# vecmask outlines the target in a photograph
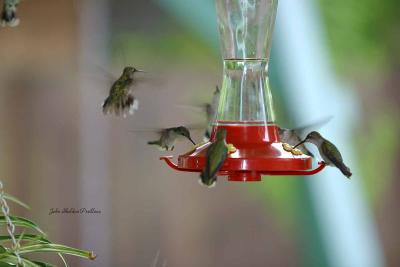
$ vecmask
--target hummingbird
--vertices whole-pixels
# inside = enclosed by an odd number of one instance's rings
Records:
[[[121,76],[114,82],[109,91],[109,95],[102,104],[103,112],[105,114],[113,113],[118,116],[121,114],[125,117],[127,112],[132,115],[134,114],[135,110],[138,110],[139,101],[133,96],[131,87],[134,82],[134,73],[139,72],[145,72],[143,71],[129,66],[124,68]]]
[[[301,140],[301,139],[299,131],[295,129],[290,129],[278,127],[278,132],[280,140],[282,143],[286,143],[292,146],[294,146],[302,141]],[[309,156],[314,157],[314,155],[302,144],[300,144],[299,147],[300,150],[305,154]]]
[[[226,142],[226,135],[227,133],[225,128],[219,128],[216,134],[216,139],[208,148],[206,154],[206,159],[205,166],[200,176],[199,182],[203,185],[210,187],[214,187],[216,183],[217,179],[217,172],[219,171],[227,157],[228,153],[228,146]]]
[[[325,124],[330,121],[333,117],[326,117],[314,123],[305,126],[292,129],[278,127],[278,133],[280,140],[282,143],[286,143],[292,146],[294,146],[302,141],[302,136],[305,136],[307,132],[311,131],[313,129],[319,128],[320,126]],[[300,150],[305,154],[309,156],[314,157],[314,155],[302,144],[300,145],[299,146]]]
[[[18,5],[20,1],[21,0],[4,0],[3,4],[3,8],[1,14],[0,25],[3,27],[7,26],[14,27],[18,25],[19,24],[19,20],[16,15]]]
[[[195,145],[197,145],[196,144],[191,137],[190,132],[187,127],[182,126],[178,126],[180,127],[174,127],[163,129],[159,132],[160,136],[161,137],[157,140],[153,141],[150,141],[146,144],[152,145],[156,145],[161,150],[167,151],[171,151],[174,149],[174,145],[176,141],[179,137],[184,137],[186,138]]]
[[[220,95],[220,90],[218,86],[216,86],[216,89],[213,94],[212,102],[205,105],[206,116],[208,124],[207,128],[204,134],[204,140],[209,140],[211,136],[212,126],[212,124],[215,118],[217,111]]]
[[[336,146],[324,138],[317,132],[313,131],[314,132],[309,133],[305,139],[293,147],[295,148],[300,145],[306,142],[312,143],[317,146],[320,154],[326,165],[331,166],[337,167],[347,178],[351,178],[352,174],[349,168],[343,163],[343,159],[339,151]]]

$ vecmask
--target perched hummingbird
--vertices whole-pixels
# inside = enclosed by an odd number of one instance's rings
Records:
[[[118,116],[121,114],[125,117],[127,112],[132,115],[138,108],[139,103],[137,99],[133,96],[131,87],[134,82],[134,73],[139,72],[145,72],[132,67],[125,67],[121,76],[115,81],[111,87],[109,92],[109,96],[105,100],[102,106],[104,115],[105,114],[113,113]]]
[[[218,86],[216,86],[216,90],[215,90],[213,95],[212,102],[205,105],[205,108],[208,125],[206,130],[204,134],[204,139],[208,141],[210,139],[211,135],[212,128],[212,124],[215,118],[217,111],[220,95],[220,90]]]
[[[211,187],[215,186],[217,178],[217,172],[219,171],[227,157],[228,153],[228,147],[226,141],[226,135],[227,133],[225,128],[219,128],[216,134],[216,139],[208,148],[206,154],[206,159],[205,166],[200,176],[200,183],[206,186]]]
[[[326,165],[333,166],[337,167],[347,178],[351,178],[352,174],[350,170],[343,162],[342,156],[336,146],[324,138],[317,132],[313,131],[313,132],[309,133],[306,138],[295,146],[294,148],[306,142],[312,143],[317,146],[320,154]]]
[[[3,8],[1,13],[1,17],[0,24],[3,27],[7,26],[14,27],[18,25],[19,24],[19,20],[16,15],[17,9],[18,3],[19,5],[20,0],[4,0],[3,4]]]
[[[171,151],[174,149],[174,145],[176,141],[179,137],[184,137],[191,141],[195,146],[196,144],[192,139],[190,133],[190,132],[187,128],[183,126],[178,126],[180,127],[176,127],[168,128],[164,129],[159,132],[160,136],[159,140],[151,141],[147,143],[150,145],[157,145],[160,150]]]

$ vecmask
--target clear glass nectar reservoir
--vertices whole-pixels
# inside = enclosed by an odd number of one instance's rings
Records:
[[[218,16],[218,25],[221,41],[222,55],[224,59],[264,59],[268,62],[271,43],[277,8],[278,0],[216,0],[216,4]]]
[[[227,131],[226,142],[235,148],[228,155],[218,172],[219,176],[228,176],[229,181],[261,181],[261,175],[312,175],[322,170],[325,166],[322,162],[317,169],[311,170],[312,164],[312,158],[303,154],[295,154],[284,149],[279,136],[279,127],[275,124],[271,93],[269,87],[268,70],[269,56],[278,0],[215,0],[217,8],[219,29],[221,41],[223,60],[223,79],[218,109],[212,132],[210,141],[199,145],[192,150],[178,157],[178,163],[174,164],[169,157],[161,157],[169,166],[175,170],[187,172],[201,172],[205,167],[208,150],[214,141],[217,132],[221,127]]]
[[[218,111],[216,118],[216,125],[242,124],[255,125],[267,125],[274,123],[274,116],[271,95],[268,80],[268,64],[273,30],[276,14],[277,4],[278,0],[216,0],[219,30],[224,64],[222,88]]]

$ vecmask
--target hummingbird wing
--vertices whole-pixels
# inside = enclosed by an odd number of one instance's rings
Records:
[[[321,127],[329,122],[333,117],[334,116],[330,116],[321,119],[315,122],[304,126],[298,127],[292,130],[300,137],[300,138],[305,136],[309,133],[314,130],[318,130]]]
[[[325,140],[323,144],[321,146],[322,153],[324,153],[325,157],[327,157],[335,167],[337,167],[349,180],[352,175],[350,168],[345,165],[341,154],[335,145],[330,142],[326,140]]]
[[[199,130],[203,130],[208,126],[205,124],[186,124],[185,127],[189,130],[194,131]]]
[[[335,163],[339,162],[343,162],[343,159],[341,154],[337,148],[334,144],[325,139],[321,146],[321,152],[335,165],[336,165]]]
[[[212,99],[210,103],[195,104],[191,105],[180,104],[174,105],[178,107],[191,109],[194,111],[200,112],[204,112],[206,114],[206,118],[208,123],[211,123],[215,116],[217,109],[219,101],[220,95],[220,90],[218,86],[216,86],[216,90],[214,91]]]
[[[182,104],[175,104],[174,106],[181,108],[190,109],[193,111],[198,112],[206,112],[207,104],[192,105]]]
[[[135,133],[144,133],[148,134],[148,133],[160,135],[167,129],[165,128],[143,128],[141,129],[136,129],[130,130],[130,132]]]

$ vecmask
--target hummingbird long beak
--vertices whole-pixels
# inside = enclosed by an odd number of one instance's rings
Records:
[[[196,145],[196,143],[191,139],[193,138],[189,137],[187,138],[194,144],[192,145]]]
[[[293,149],[306,142],[306,140],[304,140],[302,141],[293,147]]]
[[[146,71],[142,70],[136,69],[136,72],[148,73]]]

